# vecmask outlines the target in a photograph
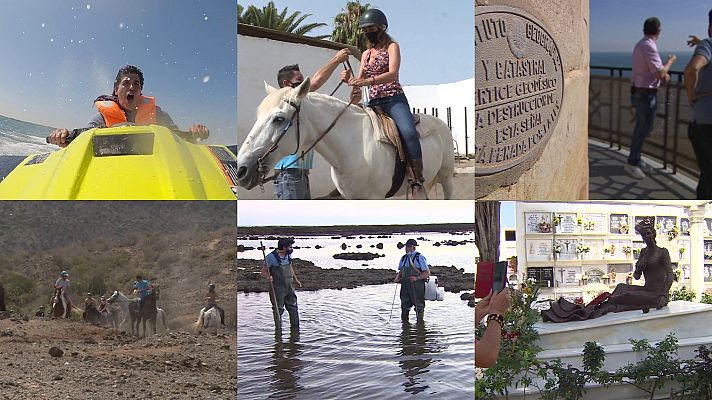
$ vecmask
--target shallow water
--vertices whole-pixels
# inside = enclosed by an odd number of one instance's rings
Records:
[[[390,322],[389,317],[396,285],[378,285],[352,289],[297,292],[300,316],[301,330],[298,338],[289,334],[289,320],[286,310],[282,318],[284,335],[276,340],[268,293],[238,293],[238,399],[371,399],[429,398],[434,399],[464,399],[473,397],[474,367],[474,311],[456,294],[446,292],[444,302],[426,301],[425,324],[402,325],[400,321],[400,303],[397,295]],[[411,309],[410,319],[415,322],[415,313]]]
[[[354,235],[356,239],[347,239],[343,237],[334,240],[329,236],[312,236],[296,237],[294,246],[302,247],[294,250],[293,257],[313,262],[317,267],[335,269],[345,267],[358,269],[369,268],[377,268],[396,269],[401,256],[405,250],[396,248],[398,242],[405,243],[407,239],[422,237],[428,240],[418,240],[418,246],[417,250],[423,254],[430,265],[449,266],[455,266],[471,273],[475,272],[474,256],[475,252],[474,234],[462,235],[452,235],[447,233],[425,232],[394,234],[389,238],[369,238],[369,235]],[[344,252],[368,252],[386,255],[369,261],[334,259],[332,255]],[[262,259],[262,251],[256,249],[239,253],[238,258],[255,259]],[[450,246],[433,246],[433,244],[442,240],[470,241],[464,245]],[[244,240],[240,239],[238,244],[246,246],[259,247],[260,240]],[[276,241],[263,241],[268,248],[276,246]],[[382,242],[385,248],[379,249],[371,246]],[[344,242],[349,247],[343,251],[341,246]],[[315,245],[324,246],[320,249],[314,249]],[[363,248],[355,248],[360,244]],[[312,248],[302,248],[308,245]]]

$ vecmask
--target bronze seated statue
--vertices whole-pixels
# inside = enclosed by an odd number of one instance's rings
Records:
[[[645,278],[645,286],[618,284],[613,292],[609,294],[607,292],[599,296],[587,305],[576,304],[562,298],[552,303],[550,310],[543,310],[541,314],[544,322],[560,322],[579,321],[597,318],[610,312],[618,312],[636,310],[641,310],[646,313],[652,308],[660,309],[668,304],[669,298],[669,291],[675,276],[672,270],[670,255],[667,249],[657,246],[655,239],[656,233],[652,221],[644,221],[635,226],[636,231],[640,234],[646,246],[641,250],[640,255],[635,267],[634,278],[639,280],[642,274]]]

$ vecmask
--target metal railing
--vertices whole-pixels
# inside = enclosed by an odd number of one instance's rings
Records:
[[[472,154],[468,153],[470,138],[468,130],[467,107],[463,107],[464,115],[464,126],[463,124],[464,132],[464,142],[465,152],[460,154],[459,144],[453,136],[453,140],[456,153],[456,157],[467,158]],[[428,114],[439,118],[439,108],[435,107],[429,107],[420,108],[412,107],[411,110],[415,115],[417,113]],[[445,121],[451,132],[453,130],[452,115],[452,107],[446,107],[446,117]]]
[[[699,171],[692,146],[687,136],[687,128],[690,123],[692,111],[688,103],[683,81],[683,72],[671,71],[671,82],[658,90],[658,105],[653,132],[646,139],[643,149],[643,154],[660,162],[664,168],[670,168],[673,173],[682,172],[695,178],[699,177]],[[626,68],[599,66],[591,66],[589,93],[589,136],[608,143],[609,147],[620,150],[623,146],[630,147],[635,120],[635,111],[630,102],[630,78],[631,68]]]

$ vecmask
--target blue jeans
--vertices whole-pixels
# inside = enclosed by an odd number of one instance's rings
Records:
[[[422,155],[420,143],[413,119],[413,117],[405,94],[400,94],[395,96],[379,98],[370,100],[368,106],[381,106],[384,110],[394,121],[397,127],[407,155],[411,159],[421,159]]]
[[[310,200],[311,198],[308,174],[309,174],[309,170],[293,168],[283,170],[278,170],[274,183],[274,192],[277,199],[284,200]]]
[[[635,123],[629,156],[627,162],[631,165],[638,166],[640,162],[643,145],[646,137],[652,132],[657,106],[657,93],[645,93],[638,91],[631,94],[631,104],[634,108],[636,114]]]

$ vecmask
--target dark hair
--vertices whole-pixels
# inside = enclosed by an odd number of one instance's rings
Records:
[[[711,9],[708,14],[708,20],[710,25],[712,25],[712,9]]]
[[[277,246],[278,250],[281,250],[286,248],[294,243],[294,239],[292,238],[281,238],[278,240],[278,244]]]
[[[656,17],[651,17],[647,19],[646,19],[644,23],[644,34],[647,35],[652,35],[657,34],[660,30],[661,24],[660,20]]]
[[[297,63],[293,65],[288,65],[281,68],[278,72],[277,78],[279,87],[282,88],[284,80],[291,80],[291,79],[295,72],[301,72]]]
[[[143,278],[143,276],[141,274],[137,274],[136,277],[137,280],[142,280]]]
[[[144,85],[144,79],[142,71],[138,67],[131,65],[126,65],[120,69],[117,74],[115,79],[114,86],[114,93],[117,87],[120,82],[122,76],[130,74],[138,74],[141,87],[142,89]]]

